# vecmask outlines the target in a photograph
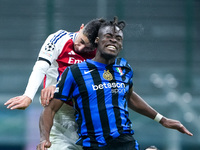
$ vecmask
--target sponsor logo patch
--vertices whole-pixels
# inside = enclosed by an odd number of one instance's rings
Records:
[[[67,54],[71,55],[75,55],[75,52],[73,51],[71,51]]]
[[[114,83],[104,83],[97,85],[92,85],[92,89],[95,91],[98,90],[107,89],[107,88],[111,89],[111,92],[116,94],[117,93],[125,93],[125,84],[123,83],[116,83],[112,82]]]
[[[85,71],[84,70],[84,74],[87,74],[95,70],[96,69],[91,69],[93,70]]]

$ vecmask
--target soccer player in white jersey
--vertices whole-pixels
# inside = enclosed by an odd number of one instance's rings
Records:
[[[85,27],[81,26],[79,32],[68,32],[64,30],[60,30],[55,33],[48,36],[41,49],[37,60],[34,66],[31,74],[24,94],[10,99],[4,104],[10,109],[26,109],[31,103],[43,79],[44,79],[44,88],[47,87],[47,90],[42,91],[42,105],[48,104],[50,97],[54,92],[54,87],[56,84],[58,79],[66,67],[78,63],[85,61],[86,59],[90,59],[94,57],[96,52],[95,49],[96,46],[94,42],[97,36],[99,27],[104,20],[102,19],[95,19],[87,23]],[[82,148],[74,143],[77,140],[78,136],[76,132],[77,128],[75,123],[74,110],[69,102],[61,108],[57,113],[54,119],[54,124],[51,130],[51,139],[52,143],[51,150],[77,150]],[[46,99],[48,101],[43,101]]]

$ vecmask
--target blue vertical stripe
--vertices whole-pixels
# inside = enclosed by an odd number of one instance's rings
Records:
[[[67,32],[63,30],[60,30],[60,33],[59,33],[53,37],[50,41],[52,43],[56,44],[59,39],[63,36],[67,34]]]
[[[106,142],[104,138],[100,137],[102,132],[103,132],[101,123],[101,119],[100,118],[98,105],[97,98],[97,94],[96,92],[92,92],[90,96],[89,95],[89,100],[90,110],[92,113],[91,115],[92,121],[94,128],[96,140],[103,144],[104,143]],[[91,86],[87,86],[87,91],[93,91],[91,84],[92,85],[94,85],[94,82],[93,82],[91,73],[84,74],[86,73],[83,72],[87,72],[91,70],[88,68],[86,69],[81,70],[81,72],[85,80],[86,82],[86,80],[90,80],[90,85]],[[93,67],[92,69],[94,69]],[[85,77],[86,76],[88,77]]]

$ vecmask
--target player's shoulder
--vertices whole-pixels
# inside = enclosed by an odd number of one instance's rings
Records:
[[[51,37],[50,42],[55,44],[59,41],[64,41],[62,40],[67,41],[70,39],[73,39],[74,38],[76,33],[75,32],[71,32],[64,30],[60,29],[62,30],[59,30],[49,36]]]
[[[130,66],[128,62],[125,58],[119,57],[120,58],[116,58],[115,63],[118,65],[130,67]]]
[[[60,29],[60,30],[57,31],[51,34],[52,35],[55,37],[61,36],[69,33],[68,32],[68,31]]]
[[[75,69],[80,69],[84,68],[87,64],[86,65],[86,61],[83,61],[83,62],[71,65],[70,68],[72,71],[77,70]]]
[[[58,35],[66,35],[70,36],[76,34],[76,32],[70,32],[66,30],[61,29],[57,31],[53,34]]]
[[[80,76],[82,76],[82,73],[81,73],[83,69],[87,67],[86,63],[85,62],[85,61],[81,63],[74,64],[68,67],[72,76],[75,78],[73,79],[79,79]]]
[[[116,58],[116,59],[115,63],[116,67],[120,67],[123,68],[129,72],[132,72],[133,74],[133,70],[131,66],[125,58]]]

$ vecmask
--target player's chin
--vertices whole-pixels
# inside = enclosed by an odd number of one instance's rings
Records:
[[[115,59],[117,56],[117,54],[115,53],[104,53],[103,56],[105,58],[108,60],[111,59]]]
[[[79,48],[75,49],[75,52],[78,53],[84,53],[85,50],[84,49],[80,49]]]
[[[88,53],[93,51],[91,50],[80,50],[78,51],[74,51],[79,54],[84,53]]]

